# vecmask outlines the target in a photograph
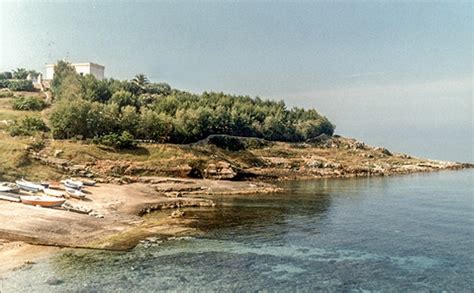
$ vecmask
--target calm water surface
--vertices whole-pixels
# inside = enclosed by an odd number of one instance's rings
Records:
[[[60,254],[29,269],[13,272],[0,282],[0,292],[104,292],[142,292],[163,290],[176,291],[293,291],[308,292],[317,290],[340,291],[439,291],[472,292],[474,283],[474,219],[473,170],[383,178],[325,180],[285,183],[287,191],[281,194],[240,197],[224,197],[219,199],[220,206],[216,209],[196,209],[187,212],[187,217],[200,219],[196,226],[207,232],[204,236],[167,241],[159,245],[148,248],[141,246],[130,252],[120,253],[89,251],[73,251]],[[44,281],[52,277],[64,281],[57,285],[49,285]]]

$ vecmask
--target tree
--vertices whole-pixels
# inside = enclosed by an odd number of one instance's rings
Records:
[[[126,106],[121,109],[120,121],[120,125],[122,129],[122,130],[126,130],[132,134],[132,135],[137,136],[137,130],[139,122],[140,116],[137,112],[136,108],[132,106]]]
[[[147,108],[142,108],[140,115],[138,129],[139,137],[145,139],[149,139],[162,142],[169,140],[169,136],[172,131],[172,125],[169,117],[163,114],[158,114],[152,110]]]
[[[156,94],[160,95],[167,96],[171,94],[171,86],[166,83],[150,83],[144,85],[144,91],[149,94]]]
[[[13,76],[11,72],[7,71],[5,72],[0,73],[0,80],[3,80],[12,79]]]
[[[143,88],[148,84],[149,84],[149,79],[143,74],[138,74],[132,79],[132,83],[136,84],[138,87]]]
[[[18,68],[15,70],[13,70],[13,79],[27,79],[28,73],[28,71],[24,68]]]
[[[149,83],[149,79],[143,74],[138,74],[132,79],[128,90],[137,95],[138,95],[145,92],[146,87]]]
[[[27,73],[27,77],[30,76],[30,78],[35,79],[39,76],[40,72],[38,72],[34,70],[28,70]]]
[[[78,77],[78,73],[77,75],[75,68],[69,63],[65,61],[59,61],[54,67],[54,76],[51,85],[51,90],[55,96],[59,96],[62,91],[66,91],[68,89],[64,89],[72,85],[73,84],[77,87],[76,79],[79,83]],[[69,84],[63,85],[64,80],[68,79]]]
[[[125,106],[136,106],[137,104],[137,98],[130,92],[124,90],[120,90],[120,91],[115,92],[112,96],[109,101],[109,103],[114,103],[118,104],[120,108],[121,108]]]

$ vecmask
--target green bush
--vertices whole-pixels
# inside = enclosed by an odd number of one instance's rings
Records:
[[[37,132],[45,132],[49,130],[48,128],[42,119],[34,117],[28,116],[17,122],[16,122],[8,128],[8,131],[11,136],[28,136],[32,135]]]
[[[0,89],[4,88],[8,88],[8,86],[10,82],[9,80],[5,79],[0,79]]]
[[[47,103],[42,98],[34,96],[22,96],[17,98],[12,101],[12,107],[14,110],[29,111],[40,111],[47,107]]]
[[[216,146],[220,148],[226,149],[230,151],[236,151],[245,150],[246,146],[244,142],[239,137],[235,137],[226,135],[213,135],[208,137],[208,143]]]
[[[34,87],[32,81],[28,80],[5,80],[3,81],[5,84],[5,81],[7,86],[10,90],[15,91],[33,91],[34,89]]]
[[[14,94],[12,92],[8,91],[1,91],[0,94],[0,98],[7,98],[14,97]]]
[[[103,145],[115,148],[116,149],[131,149],[136,148],[137,145],[133,136],[133,135],[126,131],[123,131],[121,135],[119,135],[115,133],[108,134],[103,136],[94,138],[93,141],[94,143]]]

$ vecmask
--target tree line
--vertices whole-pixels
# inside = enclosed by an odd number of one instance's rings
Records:
[[[332,135],[335,127],[329,120],[313,109],[306,110],[301,108],[288,109],[282,100],[278,102],[245,96],[211,92],[199,94],[173,89],[167,83],[152,83],[143,75],[137,75],[134,79],[122,81],[111,79],[97,80],[91,75],[79,76],[71,65],[61,60],[55,67],[55,74],[51,86],[54,97],[54,102],[49,117],[49,125],[54,138],[63,139],[75,138],[100,140],[101,137],[123,137],[173,143],[189,143],[198,141],[212,134],[222,134],[255,137],[271,140],[295,142],[305,140],[323,134]]]

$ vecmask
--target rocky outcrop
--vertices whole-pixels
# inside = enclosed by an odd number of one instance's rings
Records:
[[[203,178],[217,180],[231,180],[236,179],[237,176],[239,176],[239,170],[233,166],[229,163],[224,161],[220,161],[216,163],[211,163],[207,165],[207,166],[202,172]]]
[[[140,216],[149,213],[153,211],[169,209],[183,208],[188,207],[214,207],[215,203],[211,200],[205,199],[189,198],[185,198],[187,199],[181,198],[183,199],[178,199],[167,201],[163,201],[155,204],[145,205],[139,209],[138,214]]]

